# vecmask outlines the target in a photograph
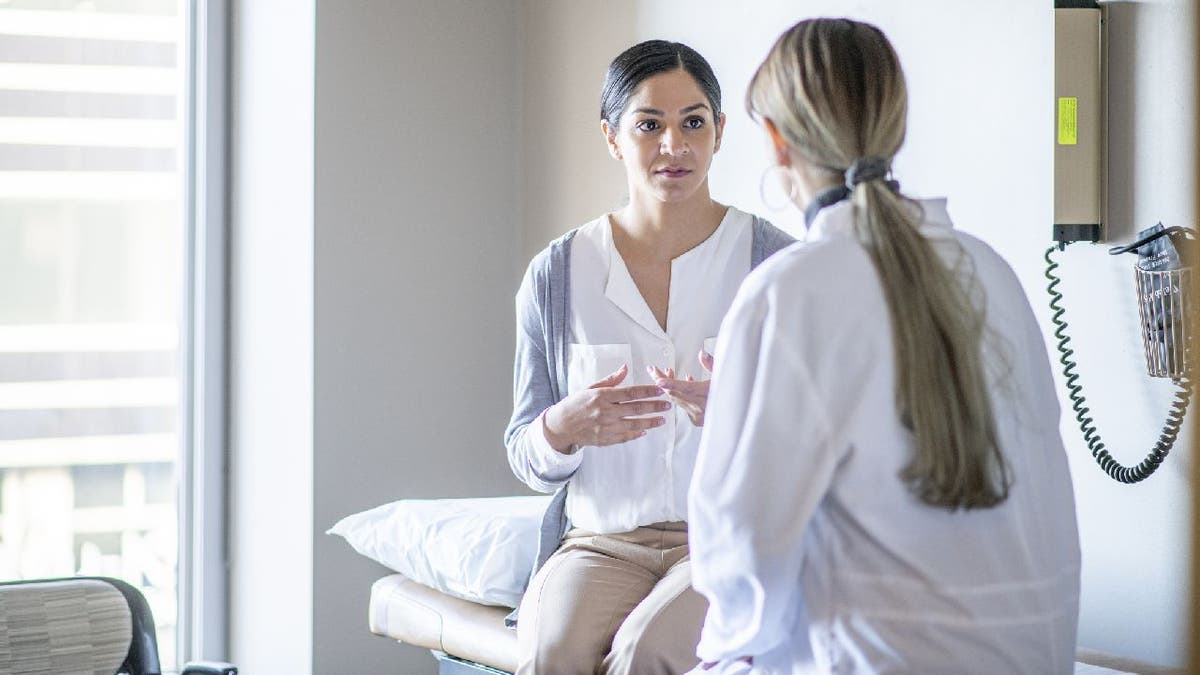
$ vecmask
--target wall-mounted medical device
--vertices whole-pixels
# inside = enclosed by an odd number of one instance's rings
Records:
[[[1056,3],[1054,13],[1055,64],[1054,69],[1055,120],[1054,183],[1054,218],[1053,239],[1061,245],[1077,241],[1097,242],[1104,238],[1104,103],[1103,99],[1102,14],[1096,2],[1089,0],[1081,2],[1060,1]]]
[[[1178,389],[1163,428],[1150,453],[1136,466],[1122,466],[1106,449],[1088,409],[1070,343],[1054,254],[1074,242],[1099,242],[1105,240],[1105,68],[1103,54],[1104,16],[1100,5],[1093,0],[1056,0],[1054,5],[1055,43],[1054,122],[1054,197],[1053,244],[1045,253],[1054,334],[1072,408],[1089,449],[1104,472],[1122,483],[1137,483],[1152,474],[1167,456],[1179,434],[1192,393],[1191,373],[1196,298],[1192,272],[1200,250],[1196,230],[1158,225],[1140,231],[1134,243],[1109,249],[1110,254],[1134,253],[1139,257],[1133,273],[1148,375],[1171,379]]]

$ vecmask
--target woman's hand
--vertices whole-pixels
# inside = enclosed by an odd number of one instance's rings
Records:
[[[664,400],[649,400],[662,396],[663,390],[654,385],[618,387],[628,374],[628,365],[623,365],[618,371],[582,390],[577,391],[547,409],[543,421],[546,438],[554,449],[565,454],[573,453],[578,446],[606,446],[625,442],[644,436],[649,429],[660,426],[666,421],[663,416],[639,417],[669,410],[672,404]]]
[[[690,376],[683,380],[675,379],[675,373],[671,367],[664,371],[654,367],[648,367],[648,371],[662,390],[685,411],[695,426],[702,427],[704,423],[705,413],[710,384],[710,380],[699,381]],[[712,372],[714,360],[712,355],[702,350],[698,354],[699,362],[706,371]]]

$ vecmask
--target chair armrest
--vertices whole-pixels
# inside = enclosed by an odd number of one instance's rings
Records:
[[[238,671],[237,667],[230,663],[210,661],[197,661],[186,663],[179,675],[237,675]]]

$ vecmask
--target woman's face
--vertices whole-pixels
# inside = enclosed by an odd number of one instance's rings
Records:
[[[644,80],[631,96],[615,130],[602,123],[611,154],[624,163],[631,192],[663,201],[681,201],[693,195],[706,182],[713,155],[719,147],[724,121],[724,114],[715,115],[708,98],[692,76],[682,68],[657,74]]]

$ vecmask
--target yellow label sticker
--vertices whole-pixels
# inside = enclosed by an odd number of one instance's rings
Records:
[[[1077,145],[1077,111],[1078,99],[1074,97],[1059,97],[1058,102],[1058,145]]]

